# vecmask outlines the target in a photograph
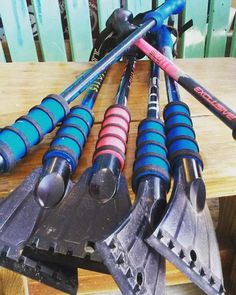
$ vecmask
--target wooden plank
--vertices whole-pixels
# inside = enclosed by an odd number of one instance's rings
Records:
[[[166,295],[202,295],[206,294],[193,284],[184,284],[186,285],[173,286],[167,287],[166,290]]]
[[[157,7],[164,3],[166,1],[162,0],[156,0],[156,7]]]
[[[6,60],[2,45],[1,41],[0,43],[0,62],[6,62]]]
[[[97,0],[98,17],[99,27],[99,31],[101,31],[105,28],[105,24],[108,18],[111,14],[116,8],[120,8],[120,0]]]
[[[208,1],[202,0],[197,1],[193,0],[187,0],[186,3],[186,7],[183,13],[183,17],[182,24],[184,24],[193,18],[193,27],[186,31],[183,35],[181,39],[181,57],[187,58],[190,57],[204,57],[205,45],[205,39],[207,31],[207,19]]]
[[[92,32],[90,19],[89,10],[88,0],[65,0],[65,5],[69,32],[72,58],[73,61],[88,61],[92,47]]]
[[[20,275],[16,273],[4,268],[0,268],[0,294],[9,295],[16,295],[14,294],[21,295],[28,295],[28,285],[27,278]]]
[[[39,38],[43,57],[43,61],[67,61],[63,35],[61,19],[59,7],[59,4],[57,0],[32,0],[35,16]]]
[[[234,28],[232,40],[230,52],[230,56],[232,57],[236,57],[236,20],[234,23]]]
[[[26,2],[25,0],[0,0],[0,12],[7,41],[11,56],[11,61],[36,61],[38,60],[36,51],[28,12]]]
[[[19,115],[24,115],[29,108],[38,103],[49,93],[60,93],[62,89],[72,82],[79,73],[84,71],[91,65],[72,63],[39,63],[38,65],[26,64],[20,64],[16,66],[11,64],[1,64],[0,79],[0,87],[8,95],[3,97],[4,103],[0,105],[1,127],[11,124]],[[190,106],[197,136],[204,163],[204,177],[206,184],[208,198],[231,196],[236,195],[236,178],[235,171],[232,167],[236,167],[235,143],[232,139],[231,131],[185,91],[180,88],[182,97]],[[235,109],[235,101],[236,59],[231,58],[225,59],[207,59],[203,61],[198,59],[186,60],[177,59],[176,63],[188,73],[214,93],[228,105]],[[138,122],[145,117],[148,90],[149,74],[149,62],[138,62],[130,95],[129,104],[133,121],[131,126],[125,174],[130,184],[134,157],[135,141]],[[8,195],[11,190],[15,188],[32,169],[40,165],[43,151],[45,151],[51,137],[49,136],[44,145],[40,145],[41,149],[37,148],[27,157],[9,174],[0,176],[0,196]],[[95,106],[95,117],[97,123],[101,122],[106,107],[113,102],[124,64],[117,64],[110,69],[106,80],[101,91],[100,97]],[[96,133],[98,129],[94,128],[91,134],[91,140],[87,146],[86,154],[82,159],[76,173],[75,178],[79,176],[85,168],[90,165],[96,139]],[[165,97],[165,87],[162,75],[160,97]],[[216,83],[219,71],[221,74],[221,83]],[[167,101],[161,98],[161,110]],[[9,87],[9,81],[14,81],[14,87]],[[222,158],[222,151],[224,151],[224,161],[218,160]],[[214,133],[214,137],[209,140],[209,135]]]
[[[5,56],[5,58],[7,62],[11,62],[11,60],[9,50],[7,46],[7,42],[5,40],[2,44],[3,49]],[[35,44],[39,62],[43,62],[43,59],[41,50],[39,40],[35,40]],[[66,53],[68,61],[72,61],[71,50],[69,42],[69,40],[65,40],[65,43]]]
[[[232,293],[230,294],[234,295],[235,294],[236,286],[236,252],[235,252],[233,260],[233,265],[231,270],[230,283],[230,290]]]
[[[126,5],[127,5],[127,9],[131,10],[134,16],[136,16],[136,14],[147,11],[152,9],[152,1],[150,0],[144,0],[146,1],[141,0],[137,0],[135,1],[131,0],[127,0]]]
[[[205,57],[224,57],[225,55],[226,44],[228,31],[229,16],[231,4],[231,0],[210,0],[210,8],[207,38],[206,43],[206,48]]]
[[[83,72],[92,65],[88,63],[28,63],[6,64],[2,63],[0,67],[0,91],[8,94],[3,96],[3,102],[0,106],[1,122],[1,127],[12,123],[15,118],[26,113],[29,108],[38,103],[49,93],[60,93],[64,87],[73,81],[78,74]],[[205,167],[204,172],[208,198],[236,196],[236,176],[234,168],[236,164],[235,143],[232,139],[230,130],[211,114],[186,92],[180,89],[183,100],[189,104]],[[209,59],[176,60],[177,65],[187,72],[219,97],[227,104],[235,108],[235,99],[236,59],[230,58]],[[131,89],[129,104],[132,119],[127,152],[127,160],[124,172],[130,188],[136,138],[139,121],[143,119],[146,113],[150,63],[146,62],[138,62]],[[91,160],[104,111],[113,101],[124,65],[123,63],[118,63],[111,68],[102,88],[101,93],[95,105],[95,117],[96,121],[75,175],[73,179],[77,180],[85,168],[91,165]],[[53,132],[27,157],[10,173],[0,176],[0,196],[6,196],[36,167],[41,165],[41,159],[55,133]],[[80,294],[93,294],[100,292],[117,292],[117,287],[111,277],[81,270],[79,273],[80,277]],[[189,282],[178,270],[168,263],[167,268],[167,285],[181,284]],[[62,293],[30,280],[30,295],[48,294],[57,295]],[[223,245],[221,254],[224,270],[229,269],[232,262],[232,248]],[[165,97],[165,89],[162,74],[161,81],[161,97]],[[224,70],[221,74],[221,83],[215,83],[223,66]],[[165,99],[161,99],[161,110],[166,103]],[[14,81],[14,87],[10,86],[8,81]],[[73,105],[80,101],[76,100]]]
[[[78,273],[79,279],[79,294],[84,295],[93,294],[102,295],[109,294],[120,295],[119,289],[111,276],[103,274],[85,270],[79,269]],[[166,282],[167,286],[167,295],[178,294],[182,294],[201,295],[204,293],[197,293],[196,294],[197,290],[184,275],[171,264],[167,260],[166,264],[167,270]],[[63,293],[57,290],[51,288],[40,283],[35,281],[29,280],[29,288],[30,294],[37,295],[46,294],[57,295],[61,295],[65,293]],[[221,256],[224,267],[230,268],[229,262],[232,262],[233,254],[232,249],[226,249],[221,251]],[[178,291],[180,293],[174,293],[174,291]],[[176,285],[174,287],[168,287]],[[182,285],[187,284],[184,286]]]
[[[217,230],[218,234],[223,237],[230,238],[234,244],[235,246],[235,252],[236,250],[236,213],[235,215],[236,209],[236,196],[231,196],[233,197],[229,197],[220,199],[220,211],[219,222]]]

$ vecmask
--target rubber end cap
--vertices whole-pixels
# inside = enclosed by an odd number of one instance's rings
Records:
[[[36,188],[35,194],[38,201],[40,205],[44,208],[51,208],[57,205],[63,197],[65,192],[65,184],[63,179],[60,175],[56,173],[52,173],[52,174],[45,175],[39,182]]]
[[[198,178],[193,181],[192,182],[189,187],[189,196],[191,203],[193,207],[197,212],[201,212],[204,209],[206,200],[206,191],[204,181],[201,179],[203,178]]]
[[[110,169],[104,168],[95,173],[92,177],[90,184],[90,191],[91,197],[92,197],[98,201],[98,202],[105,203],[111,199],[114,195],[116,193],[117,183],[117,177],[114,175]]]

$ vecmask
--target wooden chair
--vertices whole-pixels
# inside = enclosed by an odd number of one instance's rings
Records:
[[[38,41],[34,40],[27,7],[26,0],[0,0],[0,12],[6,37],[6,42],[2,45],[0,42],[0,61],[4,62],[7,61],[31,61],[35,62],[40,61],[87,61],[92,47],[92,35],[88,0],[64,0],[66,12],[69,34],[69,41],[64,38],[58,0],[31,0],[37,25],[38,37]],[[193,18],[194,26],[183,35],[180,46],[181,57],[220,57],[225,56],[227,40],[229,33],[228,25],[231,2],[230,0],[201,0],[197,1],[193,0],[188,0],[185,10],[180,21],[183,23]],[[103,29],[107,18],[115,8],[120,7],[122,1],[118,0],[97,0],[99,29]],[[135,14],[151,9],[152,5],[152,0],[126,0],[124,5]],[[236,56],[236,34],[234,29],[232,40],[232,45],[229,52],[230,56]],[[158,0],[155,5],[159,5],[165,0]]]

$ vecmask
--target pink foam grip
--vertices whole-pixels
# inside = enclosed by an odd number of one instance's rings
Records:
[[[105,118],[105,119],[102,124],[102,128],[103,127],[110,125],[114,125],[112,124],[119,125],[121,129],[122,127],[127,133],[129,129],[129,125],[128,122],[124,119],[115,115],[113,115],[110,117]]]
[[[113,146],[121,150],[122,153],[125,153],[126,149],[126,146],[122,140],[112,135],[108,134],[98,139],[96,147],[97,149],[102,147],[105,146]]]
[[[124,165],[124,161],[126,149],[126,145],[128,137],[128,133],[130,120],[130,115],[127,109],[118,105],[113,105],[106,111],[104,116],[104,120],[102,124],[102,128],[99,134],[98,140],[96,145],[96,149],[94,155],[93,161],[100,155],[109,154],[114,155],[119,161],[122,168]]]
[[[102,129],[101,130],[99,134],[99,137],[101,137],[105,135],[106,134],[116,134],[123,139],[124,139],[125,142],[127,142],[127,133],[121,128],[117,126],[108,125]]]
[[[117,106],[119,105],[115,105],[108,108],[108,110],[106,112],[104,117],[106,117],[112,115],[117,115],[122,117],[128,122],[130,122],[130,114],[128,110],[123,107]]]

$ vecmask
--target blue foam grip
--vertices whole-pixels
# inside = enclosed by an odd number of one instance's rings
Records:
[[[164,4],[163,4],[158,8],[154,11],[152,11],[146,14],[144,18],[144,21],[151,20],[149,19],[154,19],[156,23],[154,27],[150,30],[153,32],[154,32],[160,29],[160,28],[163,24],[164,20],[166,19],[173,14],[177,14],[181,13],[185,6],[186,2],[186,0],[166,0]]]
[[[162,51],[165,47],[169,47],[171,50],[172,53],[173,43],[172,37],[171,33],[168,28],[164,25],[163,25],[158,32],[158,45],[160,49],[161,47]]]
[[[150,129],[150,131],[146,131],[141,133],[139,137],[137,139],[137,145],[139,145],[145,141],[152,141],[152,140],[156,142],[158,142],[163,145],[165,145],[165,139],[162,135],[161,133],[157,132],[153,131],[155,130]]]
[[[139,125],[138,131],[139,133],[136,144],[137,144],[136,153],[136,159],[134,163],[133,169],[132,184],[133,190],[136,194],[141,178],[153,175],[162,179],[168,191],[170,183],[169,164],[167,158],[167,152],[165,140],[165,132],[163,123],[157,119],[148,118],[142,121]]]
[[[3,128],[0,133],[0,154],[4,160],[5,166],[4,168],[5,172],[11,169],[15,164],[18,161],[27,154],[27,152],[43,138],[46,134],[50,132],[55,128],[56,124],[60,122],[69,112],[69,107],[67,102],[59,95],[52,94],[43,99],[40,105],[33,107],[26,116],[18,118],[12,126],[10,127]]]
[[[163,114],[165,122],[166,128],[167,137],[168,155],[170,163],[173,169],[177,168],[180,160],[184,158],[194,158],[203,168],[203,164],[199,153],[199,148],[196,139],[195,133],[193,129],[193,125],[190,116],[190,112],[188,106],[182,102],[175,101],[169,104],[166,107]]]
[[[78,161],[82,153],[83,148],[85,144],[89,133],[92,127],[94,120],[91,110],[83,106],[77,106],[72,108],[70,113],[64,121],[62,126],[58,131],[55,138],[52,142],[50,148],[44,156],[43,163],[54,157],[59,157],[67,160],[70,165],[73,173],[75,171]]]
[[[168,108],[165,108],[164,113],[164,115],[166,119],[170,116],[173,116],[173,113],[177,112],[178,113],[183,113],[187,115],[188,116],[190,116],[190,112],[188,108],[186,108],[186,105],[181,102],[177,101],[170,103]]]

